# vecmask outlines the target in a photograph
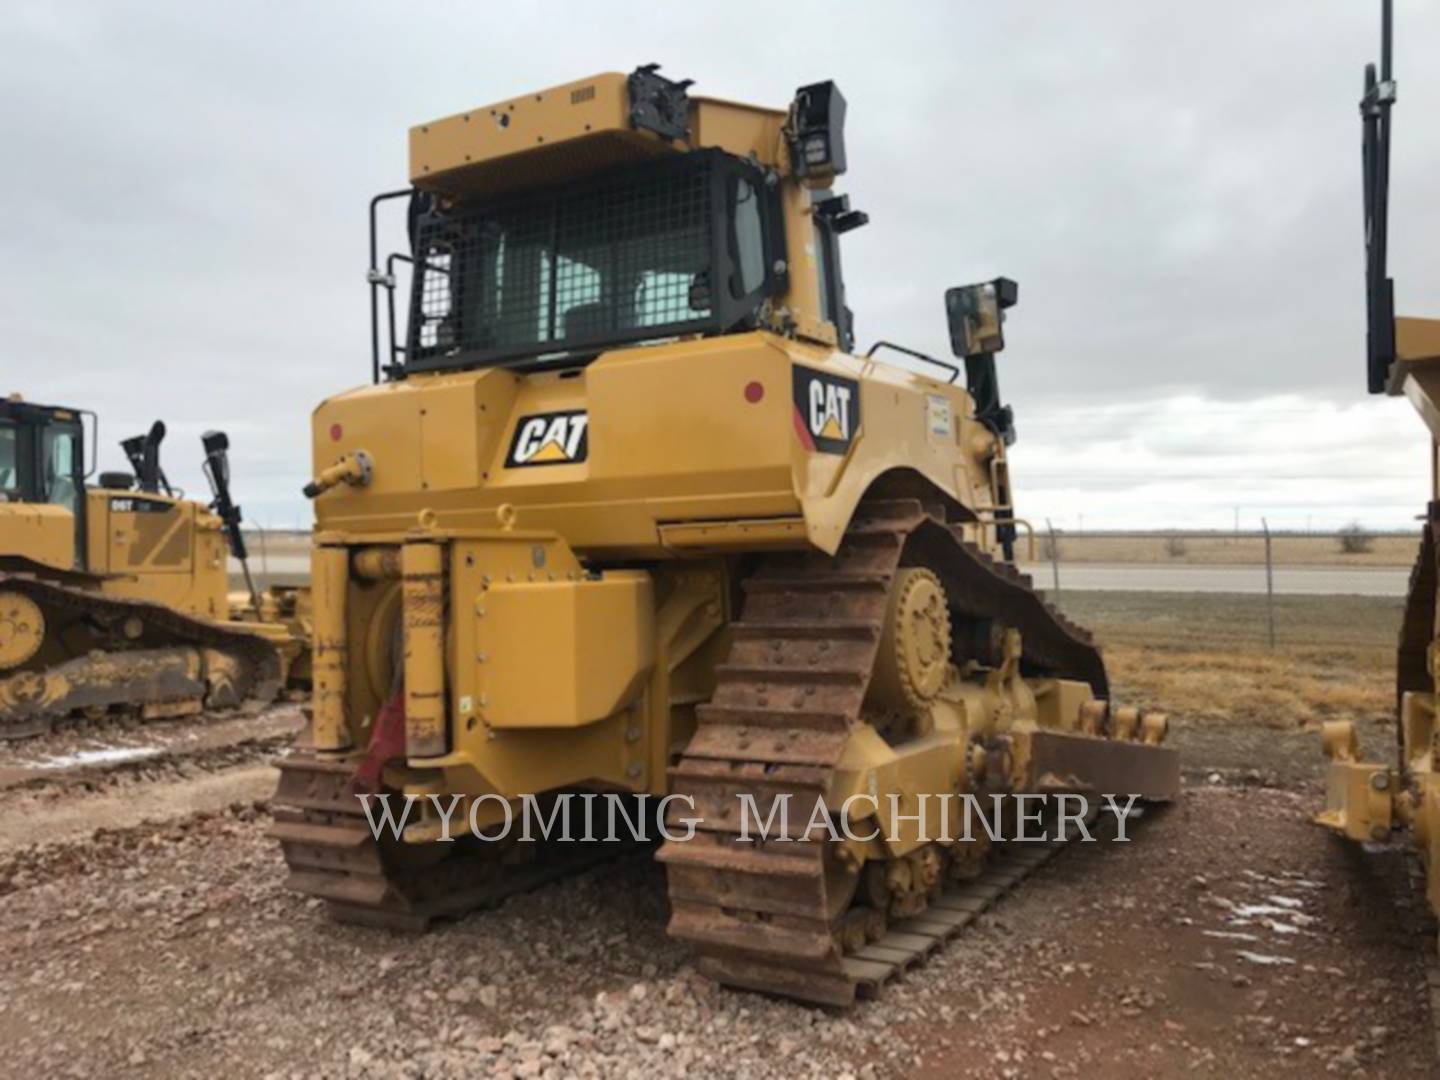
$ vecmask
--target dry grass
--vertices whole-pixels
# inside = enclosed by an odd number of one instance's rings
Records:
[[[1065,611],[1094,630],[1102,643],[1118,697],[1132,704],[1161,709],[1191,721],[1252,724],[1285,729],[1313,726],[1332,717],[1385,723],[1393,709],[1394,651],[1401,610],[1400,599],[1356,597],[1277,597],[1277,647],[1267,647],[1264,597],[1181,594],[1075,593],[1062,595]]]
[[[1115,535],[1062,533],[1058,535],[1059,556],[1062,563],[1156,563],[1223,565],[1259,565],[1264,563],[1264,542],[1262,536],[1207,533],[1164,533]],[[1418,548],[1418,536],[1382,534],[1372,537],[1368,552],[1344,553],[1337,535],[1278,535],[1272,540],[1275,565],[1412,566]],[[1044,535],[1036,541],[1036,560],[1043,561],[1050,556]],[[1029,556],[1022,540],[1021,555]]]
[[[1184,716],[1192,720],[1251,723],[1283,728],[1316,726],[1325,720],[1343,718],[1383,722],[1393,708],[1393,691],[1390,681],[1392,650],[1356,650],[1343,653],[1297,649],[1278,649],[1273,653],[1219,653],[1147,650],[1131,646],[1115,646],[1105,652],[1122,699]]]

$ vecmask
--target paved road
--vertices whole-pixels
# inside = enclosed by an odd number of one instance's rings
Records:
[[[1261,566],[1139,564],[1062,564],[1059,568],[1061,589],[1106,591],[1147,591],[1221,593],[1265,593],[1265,568]],[[1410,572],[1407,568],[1391,567],[1290,566],[1274,569],[1274,586],[1277,594],[1323,595],[1405,596]],[[1054,576],[1048,563],[1024,567],[1040,589],[1053,589]]]
[[[1263,593],[1266,589],[1264,566],[1206,565],[1061,563],[1060,587],[1080,590],[1113,591],[1232,593]],[[1325,595],[1404,596],[1410,570],[1397,567],[1308,566],[1275,568],[1275,589],[1278,594]],[[302,580],[309,572],[309,556],[282,555],[267,559],[272,580]],[[1023,567],[1043,590],[1053,588],[1053,575],[1048,563]],[[251,558],[252,571],[259,575],[261,566],[259,558]]]

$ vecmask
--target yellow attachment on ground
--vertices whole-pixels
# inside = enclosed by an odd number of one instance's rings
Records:
[[[1140,732],[1141,741],[1148,745],[1158,745],[1162,743],[1168,734],[1169,721],[1167,715],[1163,713],[1148,713],[1143,715],[1141,719]]]
[[[1353,722],[1348,720],[1325,721],[1322,726],[1322,748],[1327,758],[1337,762],[1352,762],[1358,760],[1360,751],[1358,737]]]
[[[1387,838],[1396,820],[1395,798],[1400,784],[1388,766],[1359,762],[1360,752],[1358,737],[1351,721],[1333,721],[1325,724],[1322,733],[1322,743],[1329,759],[1325,809],[1315,816],[1315,822],[1352,840],[1361,841],[1378,841]]]
[[[45,619],[40,607],[31,599],[15,592],[0,592],[0,671],[19,666],[32,658],[38,651],[43,641],[45,632]]]
[[[1134,707],[1123,707],[1112,710],[1112,738],[1128,741],[1135,738],[1140,729],[1140,715],[1138,709]]]

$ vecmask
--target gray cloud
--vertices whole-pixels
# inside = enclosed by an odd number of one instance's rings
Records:
[[[1139,463],[1164,483],[1174,465],[1243,457],[1250,477],[1277,477],[1250,494],[1255,501],[1335,514],[1370,490],[1345,477],[1383,459],[1404,482],[1372,513],[1397,525],[1424,500],[1424,433],[1396,402],[1369,404],[1386,422],[1362,420],[1362,311],[1357,110],[1361,65],[1378,51],[1378,3],[1301,0],[1193,5],[1132,1],[1089,4],[731,5],[724,7],[472,5],[11,5],[0,50],[0,138],[7,150],[0,190],[10,214],[0,240],[0,312],[7,330],[4,390],[98,409],[107,445],[163,414],[172,424],[171,472],[198,488],[198,430],[227,426],[246,509],[277,524],[305,519],[298,489],[309,471],[308,413],[320,399],[368,377],[364,203],[376,191],[404,184],[406,127],[424,119],[604,70],[655,60],[705,93],[782,105],[800,83],[835,77],[848,97],[851,170],[843,185],[873,224],[848,238],[847,275],[863,344],[879,336],[943,349],[942,289],[1003,272],[1022,282],[1002,375],[1021,422],[1015,481],[1035,513],[1094,500],[1087,522],[1155,503]],[[1426,184],[1440,169],[1440,74],[1417,43],[1440,39],[1440,4],[1401,0],[1392,255],[1401,311],[1440,313],[1440,268],[1425,257],[1440,228],[1440,205]],[[1354,451],[1290,460],[1293,434],[1310,414],[1340,423]],[[1185,507],[1226,507],[1233,482],[1187,480]],[[1145,427],[1148,453],[1106,473],[1103,458],[1135,449],[1110,423]],[[1312,488],[1283,477],[1299,466],[1338,474]],[[1206,416],[1238,411],[1252,422],[1215,433]]]

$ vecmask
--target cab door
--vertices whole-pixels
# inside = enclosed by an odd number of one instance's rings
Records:
[[[78,569],[86,569],[87,541],[86,502],[84,480],[84,460],[81,425],[77,419],[54,415],[39,427],[36,432],[36,482],[39,488],[37,501],[57,506],[70,512],[75,520],[75,564]]]

